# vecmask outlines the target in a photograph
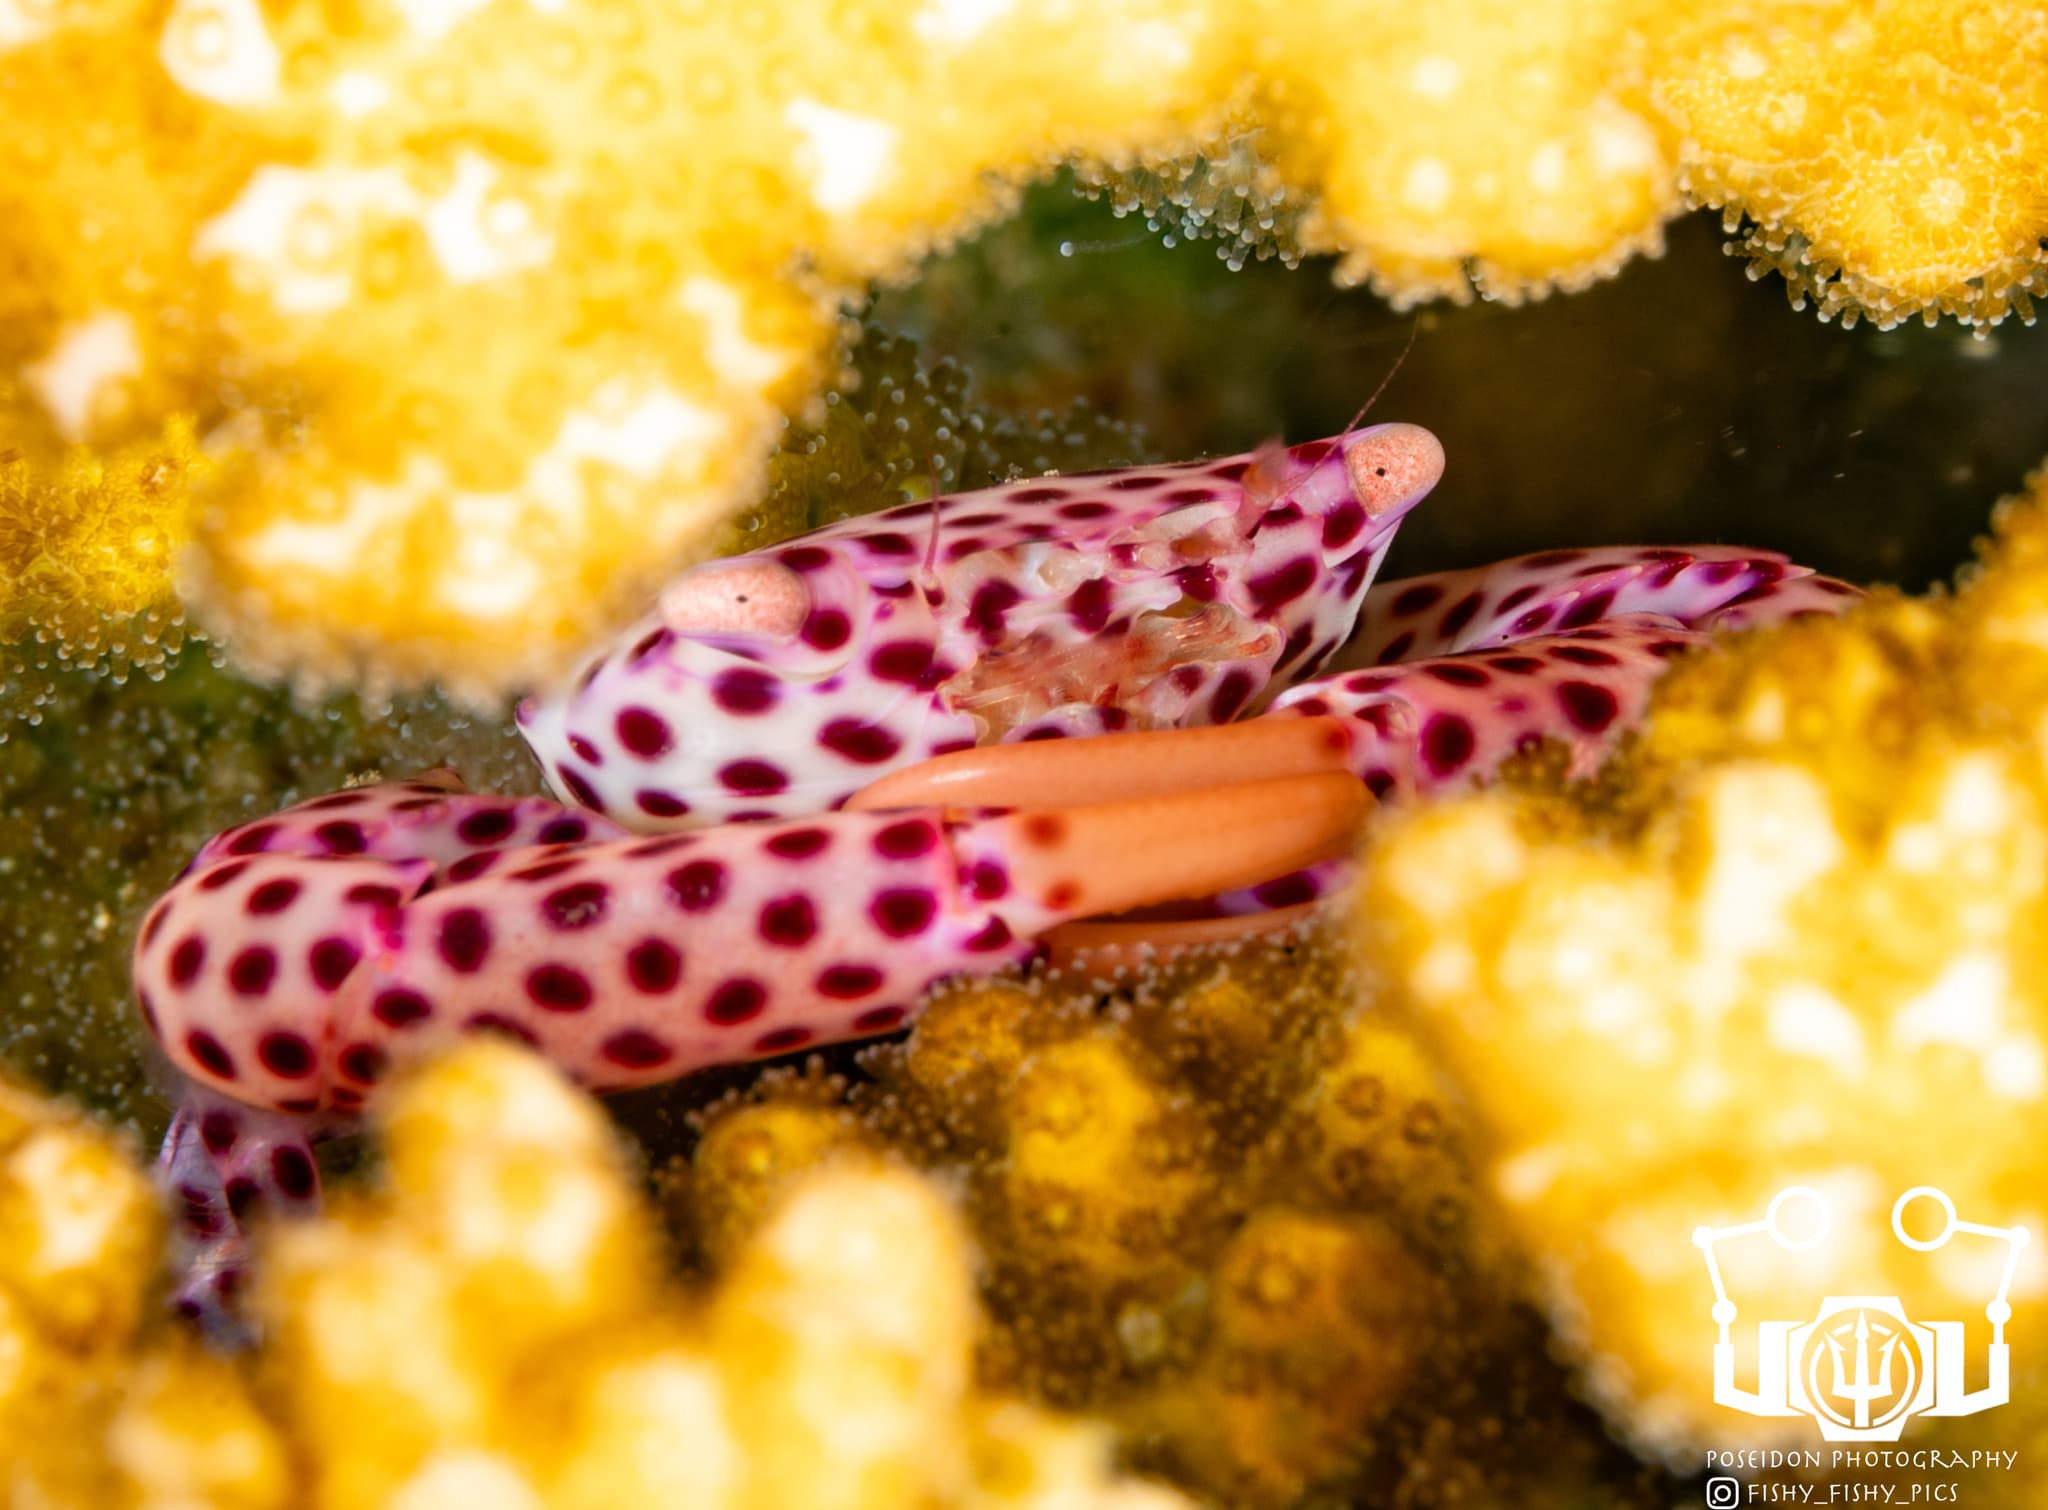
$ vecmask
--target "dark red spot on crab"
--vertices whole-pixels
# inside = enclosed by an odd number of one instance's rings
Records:
[[[363,1084],[373,1084],[384,1074],[388,1060],[384,1050],[374,1044],[359,1043],[346,1046],[337,1057],[337,1065],[342,1075]]]
[[[820,547],[799,545],[786,548],[779,553],[779,559],[785,565],[798,572],[808,572],[828,565],[832,558],[829,552]]]
[[[697,913],[709,910],[721,900],[726,890],[728,878],[725,866],[713,860],[700,860],[687,863],[669,872],[664,881],[674,903],[685,912]]]
[[[913,859],[929,852],[937,844],[937,832],[929,822],[918,818],[889,824],[877,831],[873,839],[873,847],[878,854],[885,858],[897,860]]]
[[[540,1045],[536,1034],[524,1024],[500,1012],[485,1011],[473,1014],[465,1019],[463,1026],[466,1031],[505,1037],[535,1049]]]
[[[779,703],[781,692],[780,684],[772,677],[754,668],[738,667],[721,672],[712,683],[712,698],[722,710],[738,716],[758,716],[770,711]]]
[[[201,1120],[200,1128],[202,1141],[208,1151],[216,1156],[224,1155],[232,1149],[238,1139],[237,1122],[234,1114],[224,1109],[216,1109],[206,1112]]]
[[[635,805],[650,816],[666,818],[684,816],[691,810],[689,804],[679,796],[660,789],[648,788],[637,791],[635,795]]]
[[[604,805],[595,790],[584,777],[564,764],[556,765],[557,779],[575,802],[582,806],[593,809],[601,809]]]
[[[621,710],[616,717],[615,726],[619,740],[625,749],[640,759],[651,760],[666,754],[673,746],[673,735],[666,721],[648,708],[633,706]]]
[[[261,852],[278,830],[276,823],[259,823],[241,832],[226,846],[231,855],[250,855]]]
[[[810,1029],[792,1026],[770,1031],[757,1039],[753,1047],[755,1053],[772,1054],[787,1052],[808,1043],[814,1037]]]
[[[1212,702],[1212,713],[1217,722],[1227,722],[1235,718],[1250,700],[1255,687],[1253,676],[1241,667],[1227,672],[1218,680]]]
[[[501,843],[511,836],[517,825],[516,815],[505,807],[483,809],[465,816],[456,826],[457,837],[471,845],[492,845]]]
[[[933,647],[930,643],[920,640],[892,641],[879,647],[870,658],[869,667],[874,676],[883,681],[912,685],[920,685],[931,672]]]
[[[477,908],[463,908],[451,912],[444,917],[438,932],[437,947],[441,957],[450,969],[463,974],[476,973],[484,963],[492,944],[492,932],[486,915]]]
[[[1275,909],[1303,904],[1315,900],[1319,890],[1310,876],[1300,872],[1263,883],[1253,888],[1253,896],[1265,907]]]
[[[788,778],[780,768],[766,761],[755,759],[746,759],[728,763],[718,771],[718,780],[729,790],[742,796],[766,796],[779,794],[787,788]]]
[[[1432,607],[1442,599],[1444,590],[1440,584],[1424,582],[1415,584],[1404,589],[1395,596],[1389,610],[1396,616],[1409,616],[1421,613]]]
[[[245,910],[251,915],[272,915],[286,910],[300,894],[302,887],[298,881],[288,878],[279,878],[257,885],[249,894],[245,902]]]
[[[1446,661],[1427,664],[1421,669],[1429,676],[1448,685],[1466,688],[1477,688],[1487,685],[1491,679],[1489,673],[1482,667],[1462,661]]]
[[[1341,549],[1358,537],[1366,522],[1366,512],[1356,501],[1346,500],[1332,509],[1325,515],[1322,528],[1322,544],[1327,549]]]
[[[841,964],[827,967],[816,977],[815,988],[820,994],[838,1000],[852,1000],[870,994],[881,986],[883,977],[880,971],[870,966]]]
[[[919,889],[893,888],[878,893],[869,910],[870,916],[878,929],[887,937],[898,939],[912,937],[924,932],[931,924],[936,913],[936,899],[930,892]]]
[[[257,1059],[269,1072],[283,1078],[302,1078],[312,1073],[315,1062],[314,1049],[307,1039],[295,1032],[275,1031],[264,1035],[258,1042]]]
[[[1440,633],[1447,638],[1454,638],[1468,626],[1477,614],[1483,601],[1483,593],[1475,589],[1459,600],[1445,613],[1440,625]]]
[[[313,835],[329,853],[340,855],[359,854],[365,849],[367,841],[363,828],[353,821],[337,820],[317,825]]]
[[[277,964],[276,953],[268,946],[252,945],[238,952],[229,963],[227,975],[230,986],[240,996],[259,997],[267,993],[275,977]]]
[[[1013,940],[1011,931],[1001,918],[991,918],[984,927],[964,941],[964,948],[970,952],[977,953],[989,952],[1002,948]]]
[[[1588,625],[1605,616],[1612,606],[1615,594],[1612,590],[1590,594],[1569,605],[1557,621],[1557,629],[1562,630],[1576,629]]]
[[[313,1194],[313,1162],[303,1147],[280,1147],[270,1151],[270,1176],[289,1201],[304,1201]]]
[[[195,1030],[187,1034],[186,1047],[189,1056],[208,1072],[221,1079],[233,1079],[236,1075],[236,1068],[231,1057],[216,1037],[203,1030]]]
[[[1414,647],[1416,636],[1412,631],[1406,631],[1387,643],[1375,658],[1376,664],[1383,665],[1395,664],[1403,660]]]
[[[1112,604],[1110,585],[1106,578],[1093,578],[1084,582],[1069,595],[1066,605],[1070,617],[1077,630],[1091,634],[1100,631],[1108,619]]]
[[[1524,654],[1511,654],[1489,656],[1485,663],[1496,670],[1515,675],[1535,674],[1544,668],[1541,658]]]
[[[746,977],[740,977],[723,982],[712,994],[705,1009],[706,1019],[717,1026],[733,1026],[757,1016],[766,1006],[766,990],[760,982]]]
[[[1573,644],[1557,646],[1551,652],[1554,658],[1578,665],[1592,667],[1613,667],[1620,664],[1619,658],[1610,652],[1595,647]]]
[[[536,832],[536,843],[543,845],[577,843],[584,841],[588,836],[588,825],[581,817],[565,816],[550,820]]]
[[[203,938],[196,933],[185,936],[173,949],[168,964],[168,974],[172,984],[178,987],[187,987],[197,978],[205,962],[206,946]]]
[[[594,881],[583,881],[559,887],[546,895],[539,904],[545,920],[555,929],[565,931],[581,930],[599,924],[607,913],[610,894],[607,885]]]
[[[483,851],[465,857],[454,862],[447,867],[445,877],[448,882],[459,883],[473,879],[491,869],[503,856],[500,851]]]
[[[1456,714],[1438,713],[1425,722],[1421,731],[1420,746],[1425,765],[1433,776],[1443,777],[1455,772],[1470,760],[1477,746],[1474,731],[1468,720]]]
[[[431,1016],[432,1009],[426,998],[416,991],[407,988],[396,987],[383,990],[372,1003],[371,1013],[378,1021],[393,1029],[405,1029]]]
[[[1580,681],[1567,681],[1557,687],[1558,703],[1573,726],[1587,733],[1600,733],[1610,727],[1619,715],[1619,703],[1614,693],[1606,688]]]
[[[577,1012],[586,1009],[594,997],[590,980],[578,970],[561,964],[549,963],[537,966],[528,973],[525,983],[527,996],[538,1007],[555,1012]]]
[[[1257,607],[1262,611],[1270,613],[1306,594],[1314,584],[1316,576],[1316,562],[1305,556],[1292,559],[1276,569],[1248,582],[1247,589]]]
[[[800,635],[805,644],[819,651],[837,650],[846,644],[851,634],[851,626],[847,615],[839,609],[825,608],[816,610],[807,617],[800,631]]]
[[[901,750],[901,742],[894,734],[879,726],[854,719],[839,719],[826,724],[819,734],[819,743],[824,747],[858,764],[879,764],[892,758]]]
[[[817,920],[814,906],[809,897],[800,893],[794,893],[764,902],[757,920],[758,931],[764,941],[777,947],[796,948],[808,943],[817,933]]]
[[[248,860],[236,860],[215,867],[202,876],[197,883],[199,889],[209,892],[219,890],[231,884],[249,868]]]
[[[611,1034],[601,1043],[600,1052],[610,1062],[630,1070],[647,1070],[662,1065],[672,1058],[674,1052],[667,1043],[644,1029],[630,1028]]]
[[[650,994],[666,992],[677,984],[681,976],[682,960],[679,951],[664,940],[650,937],[642,940],[627,952],[625,964],[628,980],[640,991]]]
[[[826,830],[816,827],[805,827],[784,831],[770,836],[765,845],[768,852],[783,859],[800,861],[811,859],[822,853],[830,845],[830,835]]]
[[[329,936],[318,940],[308,950],[308,969],[315,985],[323,990],[331,992],[339,988],[360,961],[360,951],[355,944],[345,938]]]

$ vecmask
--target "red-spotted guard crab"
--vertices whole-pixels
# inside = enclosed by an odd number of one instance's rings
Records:
[[[215,838],[144,921],[134,971],[144,1021],[194,1087],[163,1155],[194,1255],[183,1302],[221,1324],[250,1205],[303,1206],[316,1196],[309,1138],[351,1117],[392,1058],[465,1030],[520,1036],[598,1091],[657,1082],[699,1069],[893,1030],[937,979],[1017,963],[1075,919],[1222,894],[1221,915],[1314,897],[1371,799],[1479,779],[1529,739],[1559,737],[1589,762],[1635,719],[1666,658],[1725,626],[1836,608],[1852,591],[1764,553],[1724,549],[1561,552],[1367,590],[1399,521],[1441,475],[1442,448],[1418,427],[1382,424],[1309,445],[1209,462],[1038,480],[900,508],[689,573],[563,696],[526,704],[520,725],[569,802],[469,794],[447,773],[326,796]],[[1086,924],[1089,943],[1242,926],[1227,916],[1184,924]],[[1344,640],[1362,606],[1363,671],[1304,683]]]

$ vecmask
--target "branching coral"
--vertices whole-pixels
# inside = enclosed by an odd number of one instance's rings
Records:
[[[387,1169],[381,1189],[349,1198],[335,1215],[275,1232],[254,1303],[270,1329],[263,1352],[246,1368],[139,1326],[154,1274],[159,1223],[144,1178],[104,1136],[10,1089],[0,1099],[0,1500],[28,1504],[404,1507],[467,1503],[509,1507],[894,1507],[909,1503],[977,1509],[1174,1510],[1180,1496],[1112,1472],[1105,1430],[976,1389],[970,1369],[977,1314],[960,1220],[925,1181],[872,1159],[803,1182],[736,1253],[715,1293],[694,1298],[661,1278],[656,1231],[599,1111],[540,1063],[505,1045],[475,1044],[403,1085],[386,1107]]]
[[[1156,211],[1171,201],[1250,246],[1339,253],[1344,273],[1404,300],[1480,289],[1501,298],[1588,281],[1656,242],[1681,192],[1755,214],[1754,251],[1823,292],[1823,310],[1995,319],[2039,279],[2042,39],[2029,11],[1833,0],[1785,23],[1778,8],[1731,0],[1674,17],[1649,0],[1566,6],[1476,0],[1419,8],[1375,0],[1233,6],[1180,0],[900,7],[836,0],[770,10],[612,0],[577,11],[366,0],[342,7],[180,0],[167,8],[44,6],[0,36],[11,131],[0,147],[0,371],[21,385],[9,408],[20,424],[104,446],[139,439],[179,413],[239,463],[222,469],[196,522],[190,590],[250,663],[439,680],[478,695],[546,669],[758,496],[780,417],[830,374],[847,301],[1010,205],[1018,185],[1074,159]],[[81,79],[111,76],[119,107],[74,130]]]
[[[1835,1234],[1823,1252],[1786,1253],[1760,1237],[1723,1254],[1731,1295],[1745,1318],[1809,1318],[1822,1294],[1901,1295],[1917,1315],[1966,1321],[1972,1357],[1990,1340],[1984,1317],[2007,1252],[2001,1243],[1967,1235],[1930,1257],[1893,1241],[1889,1213],[1901,1192],[1928,1183],[1944,1189],[1967,1220],[2045,1230],[2039,1157],[2048,1084],[2048,1004],[2039,963],[2048,927],[2048,790],[2041,753],[2048,715],[2048,473],[2006,511],[1986,565],[1955,599],[1877,598],[1840,622],[1801,622],[1681,666],[1658,691],[1650,730],[1596,795],[1572,799],[1494,794],[1420,813],[1388,827],[1371,850],[1363,916],[1379,960],[1475,1098],[1492,1186],[1517,1235],[1541,1265],[1557,1325],[1584,1362],[1589,1386],[1642,1446],[1688,1457],[1699,1441],[1783,1438],[1786,1423],[1748,1419],[1713,1407],[1711,1293],[1692,1229],[1757,1220],[1781,1187],[1811,1185],[1833,1204]],[[2037,1245],[2023,1252],[2013,1295],[2015,1338],[2042,1326],[2048,1273]],[[1940,1229],[1931,1204],[1906,1216],[1921,1238]]]
[[[687,1172],[675,1178],[679,1215],[712,1255],[742,1246],[778,1191],[858,1150],[891,1149],[958,1185],[983,1250],[990,1328],[979,1352],[985,1380],[1115,1420],[1129,1451],[1225,1504],[1273,1507],[1342,1492],[1417,1506],[1518,1492],[1542,1500],[1524,1452],[1541,1438],[1557,1484],[1581,1495],[1615,1464],[1567,1417],[1524,1320],[1500,1304],[1514,1262],[1479,1224],[1454,1101],[1411,1037],[1355,1010],[1362,985],[1330,937],[1316,936],[1186,964],[1111,988],[1053,976],[960,987],[933,1000],[907,1042],[865,1056],[875,1081],[851,1091],[814,1076],[777,1075],[711,1111]]]

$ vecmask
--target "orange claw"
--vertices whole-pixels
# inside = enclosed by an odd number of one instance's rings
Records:
[[[1352,740],[1343,720],[1333,717],[1263,720],[1184,730],[1137,732],[978,747],[942,755],[881,778],[851,798],[845,806],[855,810],[928,805],[1066,808],[1142,795],[1160,796],[1197,791],[1250,780],[1348,771]]]
[[[1004,873],[1009,907],[1032,932],[1080,917],[1206,896],[1276,877],[1347,852],[1371,799],[1362,784],[1346,773],[1321,772],[1115,802],[1020,811],[977,819],[966,825],[960,841],[970,870],[984,860]]]

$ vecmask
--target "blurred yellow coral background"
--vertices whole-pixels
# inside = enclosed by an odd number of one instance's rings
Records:
[[[2048,1140],[2048,714],[2048,471],[2004,510],[1985,564],[1953,598],[1875,597],[1838,621],[1800,621],[1681,664],[1657,690],[1647,732],[1595,787],[1503,791],[1408,814],[1374,836],[1361,906],[1368,948],[1477,1108],[1489,1191],[1540,1272],[1543,1296],[1591,1391],[1638,1446],[1692,1467],[1702,1445],[1794,1445],[1803,1422],[1750,1420],[1713,1406],[1711,1291],[1691,1231],[1759,1220],[1782,1187],[1817,1188],[1833,1207],[1833,1235],[1819,1252],[1785,1252],[1758,1236],[1723,1253],[1743,1335],[1760,1319],[1809,1319],[1821,1294],[1898,1294],[1916,1314],[1964,1320],[1974,1388],[2008,1246],[1967,1233],[1928,1255],[1893,1240],[1893,1201],[1923,1184],[1944,1189],[1965,1221],[2030,1229],[2012,1288],[2016,1425],[1997,1440],[2039,1431],[2041,1364],[2030,1339],[2048,1318],[2048,1204],[2039,1157]],[[1940,1208],[1921,1200],[1904,1217],[1922,1241],[1941,1230]]]
[[[329,1216],[277,1234],[254,1303],[273,1335],[257,1365],[206,1354],[141,1317],[155,1293],[158,1223],[143,1180],[106,1136],[12,1090],[0,1092],[0,1504],[431,1510],[455,1505],[610,1510],[644,1507],[1023,1510],[1175,1510],[1188,1500],[1112,1471],[1107,1432],[976,1388],[970,1357],[978,1322],[965,1232],[941,1193],[919,1177],[870,1157],[818,1172],[795,1189],[739,1251],[713,1294],[693,1297],[660,1276],[655,1223],[633,1191],[615,1137],[594,1104],[520,1049],[477,1042],[412,1079],[385,1106],[389,1179]]]
[[[1205,152],[1289,252],[1323,252],[1397,301],[1575,288],[1658,243],[1664,223],[1691,202],[1749,216],[1745,247],[1828,314],[1996,321],[2040,286],[2048,211],[2048,22],[2029,4],[1765,3],[1281,0],[944,0],[747,5],[619,0],[295,4],[241,0],[3,0],[0,20],[0,442],[30,474],[0,493],[1,614],[97,659],[138,606],[173,621],[172,558],[204,625],[253,667],[383,685],[432,678],[480,698],[544,672],[673,568],[713,547],[721,524],[758,491],[779,425],[838,371],[843,311],[872,281],[913,277],[919,257],[1007,210],[1019,188],[1064,161],[1165,183]],[[177,421],[219,461],[200,494],[84,484],[66,448],[83,445],[109,469]],[[94,572],[70,517],[96,501],[131,544],[119,573]]]

